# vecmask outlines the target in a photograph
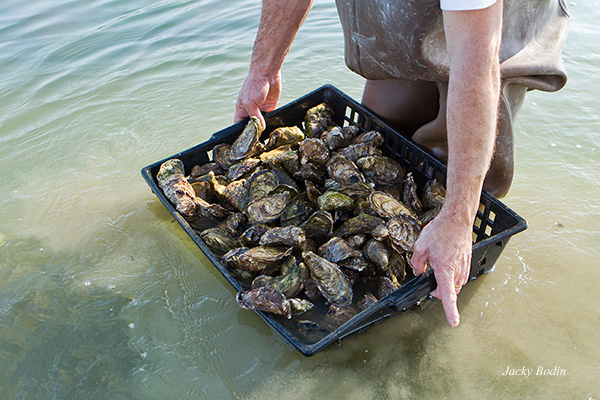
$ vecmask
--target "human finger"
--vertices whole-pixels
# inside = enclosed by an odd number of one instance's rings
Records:
[[[437,288],[432,293],[433,296],[441,300],[448,323],[453,327],[457,327],[460,322],[460,316],[457,307],[457,289],[455,286],[453,276],[441,273],[443,274],[436,274]]]
[[[413,270],[413,275],[417,276],[425,272],[426,268],[427,257],[425,253],[420,251],[415,250],[410,258],[409,263]]]

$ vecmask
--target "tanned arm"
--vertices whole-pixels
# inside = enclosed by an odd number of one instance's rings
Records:
[[[491,160],[497,125],[500,78],[498,54],[502,27],[502,1],[498,0],[495,4],[485,9],[469,11],[444,11],[443,15],[447,46],[450,63],[450,70],[447,112],[448,152],[447,194],[445,203],[439,215],[424,228],[415,246],[411,261],[415,274],[423,274],[429,262],[434,272],[438,287],[432,294],[441,300],[449,323],[453,327],[458,326],[460,319],[456,303],[458,293],[469,277],[472,248],[472,228],[478,207],[483,182]]]
[[[284,59],[288,52],[297,33],[313,4],[313,0],[263,0],[262,6],[261,19],[253,50],[249,73],[238,96],[234,121],[239,121],[249,116],[258,116],[264,128],[265,122],[260,111],[268,112],[275,109],[279,100],[281,92],[281,69]]]

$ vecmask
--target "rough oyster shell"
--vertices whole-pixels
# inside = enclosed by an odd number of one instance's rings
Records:
[[[386,156],[367,156],[359,158],[356,163],[362,172],[364,176],[379,185],[391,186],[401,181],[404,174],[402,168],[398,162]]]
[[[184,172],[184,164],[178,159],[172,159],[162,163],[157,174],[157,180],[165,195],[175,206],[178,212],[182,214],[185,218],[190,218],[194,216],[196,209],[196,197],[194,189],[189,182],[185,179]]]
[[[289,193],[268,195],[248,205],[246,209],[246,213],[248,220],[251,224],[264,223],[269,223],[275,221],[281,216],[289,201]]]
[[[236,297],[236,300],[243,309],[259,310],[285,316],[289,320],[292,315],[289,302],[284,295],[272,287],[260,287],[247,291],[239,292]]]
[[[332,263],[310,251],[307,251],[302,254],[304,262],[309,269],[311,276],[317,285],[322,295],[332,304],[340,306],[351,304],[352,299],[352,289],[350,284],[345,276],[341,271],[336,264]]]
[[[275,265],[285,258],[291,255],[292,251],[292,247],[288,248],[265,246],[256,246],[258,247],[246,248],[244,247],[231,250],[223,256],[223,260],[224,264],[252,272],[265,270],[268,267]]]
[[[302,228],[291,225],[290,226],[280,227],[273,227],[263,234],[260,240],[260,245],[268,245],[266,246],[280,245],[291,246],[302,251],[307,250],[307,238],[306,234]]]
[[[387,226],[389,234],[388,238],[392,247],[399,252],[406,251],[411,252],[420,233],[420,228],[418,220],[405,216],[398,216],[389,220]]]
[[[240,160],[246,158],[263,151],[264,147],[259,142],[263,129],[261,124],[257,117],[253,116],[248,122],[245,128],[230,147],[230,154],[229,156],[232,161]]]
[[[391,218],[404,215],[412,218],[416,218],[415,214],[403,204],[387,193],[379,191],[375,191],[370,194],[368,198],[371,208],[380,216],[384,218]]]
[[[344,210],[348,210],[354,208],[354,200],[350,197],[342,193],[331,190],[330,189],[317,198],[317,202],[321,210],[325,211]]]
[[[300,155],[300,164],[304,165],[308,163],[321,164],[325,164],[329,158],[330,154],[327,145],[321,139],[313,138],[306,138],[300,145],[298,151]]]
[[[320,137],[324,131],[326,131],[329,127],[333,125],[333,121],[334,113],[330,106],[325,103],[322,103],[308,110],[305,117],[305,127],[306,137],[310,138],[315,137]]]
[[[342,185],[348,185],[359,182],[365,182],[365,178],[356,165],[350,160],[342,155],[338,154],[331,157],[327,163],[327,169],[329,176]]]
[[[367,214],[361,214],[357,216],[349,219],[343,223],[343,225],[334,232],[334,236],[345,237],[358,234],[363,234],[370,233],[374,229],[380,224],[384,222],[384,220],[378,217]]]
[[[301,141],[305,139],[304,132],[296,126],[291,126],[287,127],[281,127],[276,129],[269,134],[269,136],[266,147],[267,150],[271,150],[284,145],[290,145],[295,148],[296,148]]]

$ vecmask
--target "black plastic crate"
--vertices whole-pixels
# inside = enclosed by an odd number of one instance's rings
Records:
[[[446,167],[428,152],[395,131],[360,104],[331,85],[326,85],[266,115],[267,129],[263,134],[266,138],[269,132],[279,127],[296,125],[302,128],[305,114],[307,110],[323,102],[327,103],[335,112],[335,121],[338,126],[357,125],[364,131],[377,130],[385,136],[385,142],[382,147],[384,154],[396,160],[405,168],[405,172],[412,172],[420,191],[429,180],[435,179],[445,184]],[[418,277],[412,279],[395,291],[359,313],[332,331],[311,337],[301,335],[294,322],[283,317],[260,311],[255,311],[267,324],[289,344],[307,357],[320,351],[330,344],[365,327],[415,305],[425,298],[437,286],[432,271],[428,271]],[[527,228],[526,221],[484,190],[480,200],[480,205],[473,228],[473,250],[470,275],[472,279],[491,269],[511,237]],[[152,190],[198,246],[237,291],[248,289],[230,273],[221,260],[200,238],[188,222],[178,213],[159,187],[155,177],[161,164],[168,159],[179,158],[184,164],[188,175],[192,166],[210,162],[210,151],[219,143],[232,143],[245,127],[245,122],[240,122],[213,134],[208,141],[154,163],[142,169],[142,175]]]

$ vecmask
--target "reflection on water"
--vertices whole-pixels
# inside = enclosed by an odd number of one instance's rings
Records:
[[[322,398],[375,399],[398,398],[598,398],[600,305],[593,300],[600,283],[596,269],[600,255],[600,156],[600,121],[595,84],[600,60],[596,4],[571,4],[572,26],[564,56],[570,82],[560,93],[529,93],[518,121],[516,178],[506,203],[529,221],[529,229],[512,239],[492,272],[467,285],[458,299],[463,321],[458,329],[448,329],[440,302],[431,301],[351,336],[308,359],[288,347],[256,314],[238,308],[231,288],[148,189],[138,172],[143,167],[208,139],[211,133],[231,124],[235,98],[246,72],[261,4],[253,1],[96,1],[1,1],[0,7],[0,399],[101,398],[121,399]],[[317,1],[283,68],[283,104],[329,82],[359,100],[363,81],[344,67],[342,37],[333,1]],[[506,368],[565,368],[566,376],[503,377]]]

